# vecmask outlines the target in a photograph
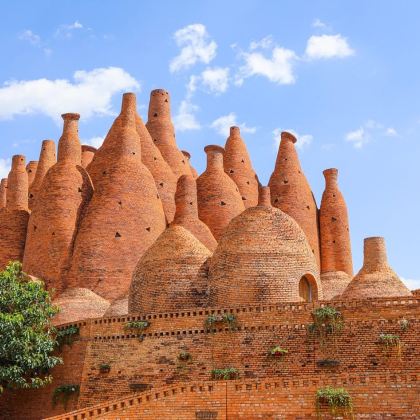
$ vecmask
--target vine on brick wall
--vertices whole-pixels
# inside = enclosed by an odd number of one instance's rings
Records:
[[[340,414],[343,415],[348,415],[353,413],[353,406],[352,399],[348,392],[343,388],[335,388],[329,386],[318,389],[316,393],[316,408],[318,419],[320,416],[322,408],[326,407],[332,415]]]
[[[319,339],[321,347],[325,348],[330,337],[333,337],[333,344],[335,344],[335,339],[336,335],[340,333],[344,327],[344,321],[341,312],[335,308],[331,306],[323,306],[325,307],[316,308],[311,314],[313,319],[313,323],[308,326],[309,333],[317,335]]]
[[[394,348],[398,357],[401,357],[402,349],[402,344],[399,336],[395,334],[391,334],[381,333],[379,336],[379,343],[383,346],[385,353],[386,356],[390,356],[392,352]]]
[[[235,368],[229,367],[231,368],[215,369],[211,370],[212,379],[219,380],[224,379],[222,380],[227,380],[238,379],[240,375],[239,374],[239,370]]]
[[[137,332],[140,333],[142,332],[150,326],[150,322],[143,320],[141,321],[130,321],[125,324],[124,329],[128,330],[132,330]],[[143,341],[143,336],[141,333],[138,337],[139,341]]]
[[[56,340],[58,344],[58,348],[61,349],[63,345],[67,345],[71,346],[73,343],[75,339],[79,334],[80,330],[78,326],[72,325],[71,325],[61,329],[57,330],[56,336]]]
[[[218,324],[223,324],[223,323],[228,325],[229,330],[233,330],[236,328],[237,324],[237,320],[234,314],[228,313],[227,313],[220,315],[212,314],[208,316],[205,322],[207,329],[211,329],[213,327]]]
[[[62,385],[55,388],[52,399],[53,406],[56,406],[58,402],[62,403],[65,409],[67,408],[67,404],[69,400],[71,397],[79,395],[80,388],[79,385],[71,384],[67,384],[69,385]]]

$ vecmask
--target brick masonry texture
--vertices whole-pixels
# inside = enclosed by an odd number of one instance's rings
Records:
[[[318,212],[316,203],[312,192],[308,182],[301,168],[294,144],[297,140],[293,135],[287,132],[282,132],[279,150],[274,170],[269,181],[273,206],[279,208],[297,221],[305,233],[319,267],[320,265],[319,237],[318,230]]]
[[[190,168],[191,174],[195,180],[196,179],[198,178],[198,174],[196,170],[192,165],[190,160],[191,158],[191,154],[189,152],[182,150],[182,154],[188,159],[188,161]]]
[[[82,145],[81,148],[82,153],[81,158],[81,162],[82,166],[86,169],[93,159],[94,155],[95,154],[97,149],[95,147],[88,145]]]
[[[258,202],[258,192],[259,184],[258,179],[252,165],[245,143],[241,137],[239,127],[230,127],[230,134],[225,145],[225,151],[223,157],[224,170],[232,179],[237,185],[243,201],[245,208],[256,206]]]
[[[106,149],[97,152],[92,163],[102,168],[101,177],[96,179],[94,193],[79,228],[75,243],[71,269],[67,278],[67,287],[86,287],[109,301],[125,296],[128,292],[133,271],[142,255],[163,231],[166,226],[162,203],[158,195],[153,177],[141,160],[141,145],[136,128],[136,99],[134,94],[124,94],[121,113],[114,123],[106,140]],[[100,157],[100,165],[95,160]]]
[[[6,207],[6,203],[7,187],[7,178],[2,178],[0,184],[0,209]]]
[[[128,294],[127,296],[117,299],[113,301],[104,314],[104,317],[111,317],[116,316],[127,315],[128,313]]]
[[[28,176],[28,188],[30,188],[34,180],[36,174],[38,163],[38,161],[31,161],[27,164],[26,169]]]
[[[224,150],[221,146],[209,145],[204,149],[207,155],[207,166],[205,171],[201,174],[197,180],[198,213],[200,219],[209,227],[216,240],[219,240],[231,220],[245,209],[238,187],[232,179],[224,172],[223,161],[223,156]]]

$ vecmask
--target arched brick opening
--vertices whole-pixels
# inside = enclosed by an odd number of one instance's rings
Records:
[[[315,278],[312,274],[306,274],[301,277],[299,284],[299,295],[304,302],[310,302],[318,300],[318,290]]]

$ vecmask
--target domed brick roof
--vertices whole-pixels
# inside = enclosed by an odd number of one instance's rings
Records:
[[[313,254],[304,233],[297,223],[289,216],[280,210],[271,206],[269,188],[261,188],[261,198],[258,206],[249,208],[233,219],[220,239],[218,246],[209,263],[210,295],[210,302],[211,306],[256,305],[273,304],[286,301],[302,301],[299,291],[301,280],[304,276],[310,286],[313,299],[322,298],[322,293],[319,278],[319,271]]]
[[[353,278],[346,273],[342,271],[330,271],[325,273],[321,273],[321,281],[323,293],[323,300],[329,300],[339,298],[346,288],[352,279]]]
[[[120,316],[129,314],[128,313],[128,295],[126,296],[118,299],[112,302],[111,304],[104,314],[104,317]]]
[[[198,307],[203,307],[206,301],[207,280],[206,269],[206,261],[211,255],[210,251],[186,229],[178,225],[170,225],[160,236],[156,241],[146,252],[140,260],[134,273],[129,295],[129,312],[145,313],[158,311],[163,312]]]
[[[389,265],[388,263],[384,238],[380,237],[373,237],[364,239],[364,261],[363,266],[346,288],[341,297],[344,299],[357,299],[386,297],[411,296],[412,294]]]

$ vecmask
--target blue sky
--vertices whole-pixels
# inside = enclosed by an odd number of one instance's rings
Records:
[[[419,217],[420,95],[420,26],[418,22],[420,3],[416,1],[295,1],[127,1],[39,1],[7,2],[2,3],[3,20],[0,29],[1,62],[0,71],[0,176],[6,176],[12,154],[23,153],[30,160],[37,160],[41,139],[58,139],[61,131],[60,112],[81,112],[80,137],[86,142],[97,144],[106,133],[119,107],[121,92],[137,91],[140,112],[145,118],[150,89],[163,87],[170,91],[178,144],[191,152],[193,163],[200,173],[205,167],[203,148],[206,144],[224,144],[228,125],[240,125],[255,168],[262,182],[267,183],[274,166],[277,150],[275,134],[284,128],[297,132],[301,162],[319,204],[324,185],[322,170],[329,167],[339,167],[339,181],[349,208],[355,271],[362,265],[363,237],[380,235],[386,238],[390,263],[411,287],[420,287],[419,245],[420,229]]]

